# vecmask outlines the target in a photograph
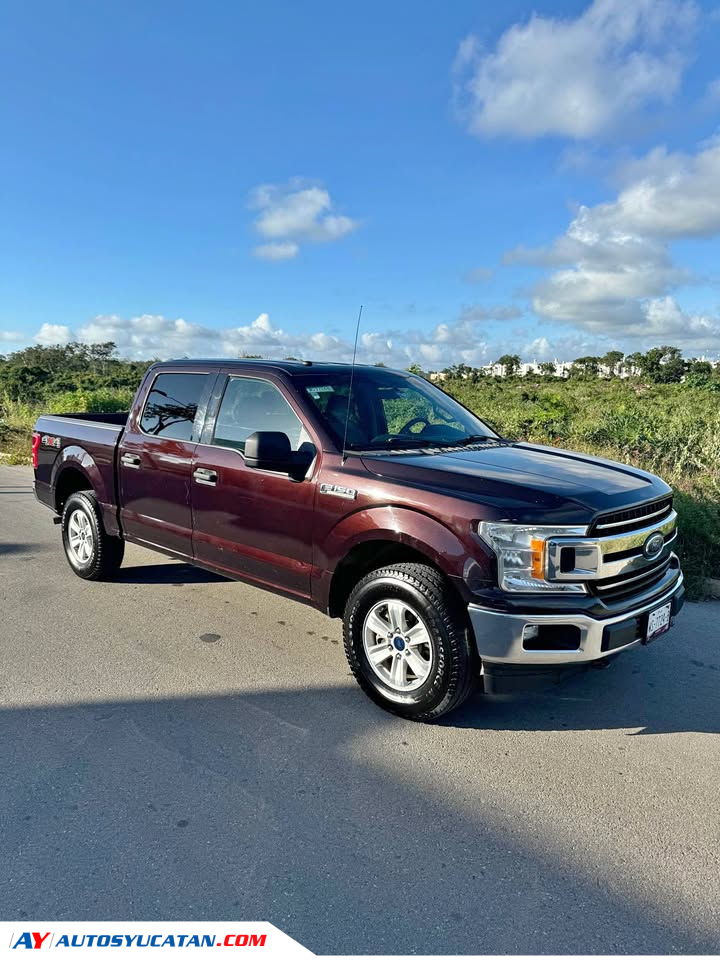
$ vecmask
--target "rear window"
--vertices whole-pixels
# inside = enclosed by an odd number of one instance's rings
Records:
[[[141,430],[150,435],[179,440],[189,441],[192,437],[194,424],[201,396],[207,381],[207,374],[190,374],[171,373],[159,375],[155,380],[147,396],[140,422]]]

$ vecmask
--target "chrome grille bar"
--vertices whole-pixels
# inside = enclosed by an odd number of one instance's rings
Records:
[[[648,579],[665,572],[669,565],[672,557],[668,556],[663,562],[653,567],[647,568],[641,573],[635,576],[625,577],[608,583],[598,582],[594,585],[597,591],[606,591],[616,589],[623,589],[629,584]]]
[[[642,528],[603,537],[553,537],[547,540],[546,565],[546,578],[551,582],[571,581],[576,582],[594,582],[636,573],[642,575],[671,555],[670,546],[676,538],[677,514],[672,509],[669,514]],[[647,556],[644,551],[644,543],[655,533],[663,534],[665,542],[658,554]],[[563,569],[563,550],[574,551],[574,569]]]
[[[628,525],[636,522],[649,520],[654,517],[669,513],[671,510],[671,504],[667,503],[662,509],[649,514],[642,515],[641,517],[624,520],[612,523],[599,523],[595,525],[595,530],[604,530]]]

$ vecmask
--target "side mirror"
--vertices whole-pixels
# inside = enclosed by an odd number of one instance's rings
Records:
[[[256,431],[248,437],[245,443],[244,457],[247,466],[252,468],[286,473],[290,473],[294,467],[294,461],[290,441],[287,435],[281,432],[271,431]]]

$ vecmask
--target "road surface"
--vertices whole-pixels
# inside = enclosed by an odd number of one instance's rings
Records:
[[[59,530],[32,494],[30,469],[4,466],[0,468],[0,849],[0,920],[268,920],[317,953],[651,953],[720,951],[720,603],[688,604],[673,632],[650,647],[625,654],[610,670],[590,672],[546,694],[489,700],[478,697],[439,726],[423,726],[390,717],[367,700],[348,675],[338,624],[305,607],[130,547],[118,583],[88,584],[73,575],[61,551]]]

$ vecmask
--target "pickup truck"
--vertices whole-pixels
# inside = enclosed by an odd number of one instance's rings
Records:
[[[605,665],[620,652],[652,641],[668,629],[684,601],[683,577],[673,548],[677,535],[671,488],[643,470],[578,453],[505,439],[446,393],[421,377],[380,367],[294,361],[183,360],[153,364],[146,373],[129,414],[41,416],[32,435],[36,497],[55,513],[69,565],[80,578],[102,581],[118,573],[127,541],[306,603],[344,621],[344,647],[352,673],[368,696],[385,708],[408,719],[431,721],[460,705],[480,680],[486,693],[504,692],[539,682],[577,665]]]

